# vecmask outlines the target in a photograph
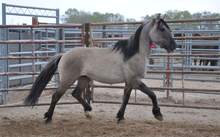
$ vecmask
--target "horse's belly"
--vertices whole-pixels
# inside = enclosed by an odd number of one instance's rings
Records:
[[[91,67],[85,71],[85,75],[86,75],[92,79],[99,82],[111,84],[117,83],[121,83],[124,82],[124,79],[122,71],[119,67],[114,67],[110,66],[108,67]]]
[[[112,84],[119,83],[123,83],[124,81],[125,80],[121,77],[115,76],[108,76],[110,75],[106,76],[97,75],[95,76],[96,75],[91,76],[93,75],[89,76],[94,80],[102,83]]]

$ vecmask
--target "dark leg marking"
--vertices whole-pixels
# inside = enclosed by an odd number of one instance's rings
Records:
[[[52,118],[55,107],[57,103],[62,96],[65,92],[60,92],[58,91],[53,94],[50,106],[48,110],[44,115],[44,119],[46,119],[46,121],[44,122],[48,123],[52,121]]]
[[[122,120],[124,119],[124,115],[126,107],[129,101],[130,95],[132,90],[131,86],[127,85],[126,84],[124,91],[123,101],[121,106],[117,114],[116,118],[118,119],[118,123]]]
[[[157,98],[154,92],[153,92],[142,82],[141,82],[138,88],[139,90],[146,94],[151,98],[153,106],[152,113],[153,111],[154,116],[157,120],[162,121],[163,119],[163,117],[160,111],[160,109],[158,105]]]
[[[78,84],[77,87],[73,90],[72,95],[74,97],[78,100],[80,104],[82,104],[83,107],[85,112],[87,111],[91,111],[92,109],[92,108],[82,97],[82,92],[80,91],[82,91],[80,87],[79,86]]]

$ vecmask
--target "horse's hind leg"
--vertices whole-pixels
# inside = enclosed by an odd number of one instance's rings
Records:
[[[69,86],[60,86],[54,94],[53,94],[50,106],[48,110],[44,115],[44,118],[47,120],[44,122],[48,123],[51,122],[54,110],[56,105],[59,100],[63,95],[68,87]]]
[[[86,92],[90,92],[91,91],[87,91],[89,84],[90,79],[89,78],[85,76],[81,76],[78,80],[78,83],[75,89],[73,90],[72,95],[74,97],[78,100],[80,104],[82,104],[83,107],[85,112],[91,111],[92,109],[89,103],[86,102],[82,97],[82,93],[83,91],[86,96],[91,95],[86,93]],[[87,96],[86,98],[88,98]]]
[[[124,119],[124,113],[129,100],[132,89],[132,87],[131,86],[126,84],[124,91],[123,101],[119,111],[118,112],[116,118],[118,119],[118,123],[122,120]]]

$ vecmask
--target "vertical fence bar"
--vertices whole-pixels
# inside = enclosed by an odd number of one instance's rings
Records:
[[[6,5],[4,2],[2,5],[2,25],[6,25]],[[5,99],[6,93],[7,92],[4,91],[0,92],[0,104],[1,104],[5,103]],[[7,40],[6,32],[6,28],[5,28],[3,29],[2,29],[0,33],[1,33],[0,39],[3,40]],[[2,44],[0,48],[1,48],[1,56],[4,56],[5,55],[5,51],[7,46],[5,43],[4,45]],[[5,78],[4,76],[1,76],[1,88],[5,88],[5,84],[6,85],[8,84],[4,82]],[[3,71],[4,73],[5,69],[6,65],[5,67],[5,61],[0,61],[1,63],[1,69],[0,67],[1,71]]]
[[[46,38],[44,39],[48,40],[48,28],[45,28],[45,34],[46,32],[45,36]],[[45,46],[46,50],[49,50],[48,43],[46,43]],[[46,56],[49,56],[47,51]],[[42,32],[41,33],[42,35]]]
[[[183,89],[184,87],[184,57],[182,57],[182,68],[181,81],[181,85]],[[185,104],[185,93],[186,92],[182,91],[182,102],[184,106]]]
[[[19,30],[18,33],[19,33],[18,36],[19,34],[18,39],[21,40],[22,38],[22,30]],[[20,43],[18,45],[18,52],[21,52],[22,47]],[[19,85],[22,85],[22,79],[19,80]],[[21,64],[22,62],[21,58],[20,60],[19,58],[18,63]],[[20,66],[19,68],[19,72],[22,72],[22,70]],[[21,57],[21,55],[18,56]]]
[[[58,40],[62,39],[60,35],[60,30],[61,29],[57,28],[55,30],[55,39]],[[56,54],[58,54],[62,52],[62,48],[61,50],[62,46],[61,48],[60,44],[57,43],[55,46],[56,52]],[[59,81],[59,77],[56,73],[54,76],[54,83],[57,83],[54,85],[58,85]]]
[[[218,45],[218,50],[220,53],[220,38],[218,41],[219,44]],[[220,65],[220,59],[218,59],[217,64],[219,67]]]
[[[168,86],[168,88],[172,85],[169,84],[171,84],[170,77],[170,54],[168,53],[167,57],[167,61],[166,64],[167,62],[166,67],[166,76],[165,80],[166,82],[165,83],[167,88]],[[166,95],[167,99],[170,97],[170,91],[171,90],[167,89]]]
[[[102,38],[106,38],[106,25],[103,25],[102,28],[103,32],[102,33]],[[106,44],[107,43],[102,43],[102,48],[104,48]],[[112,33],[112,37],[115,37],[113,35]]]
[[[1,76],[1,88],[6,89],[8,89],[9,79],[8,81],[9,76],[8,75],[6,76]],[[2,44],[1,47],[1,56],[8,56],[8,44]],[[7,91],[8,90],[5,90],[1,92],[0,97],[1,101],[0,99],[0,104],[4,104],[8,101],[6,99]],[[2,72],[8,72],[8,61],[7,59],[2,61],[1,62],[1,68]],[[6,28],[1,31],[3,31],[2,35],[2,39],[4,40],[8,40],[8,29]]]
[[[0,36],[0,40],[3,40],[4,39],[3,35],[4,37],[4,33],[3,29],[0,29],[0,34],[1,34]],[[0,105],[3,104],[3,94],[4,94],[1,90],[0,95]],[[0,88],[3,88],[3,76],[0,76]],[[3,72],[3,62],[4,61],[0,60],[0,72]],[[2,55],[3,47],[2,49],[3,45],[4,44],[0,44],[0,53],[1,57]]]
[[[4,3],[2,3],[2,25],[6,25],[6,4]]]
[[[135,103],[137,103],[137,90],[135,88]]]
[[[81,27],[81,41],[82,45],[80,46],[84,46],[85,40],[85,28],[83,24]],[[92,34],[91,33],[91,35],[92,35]]]
[[[86,23],[82,26],[84,26],[85,33],[84,38],[84,43],[86,47],[90,47],[90,26],[91,28],[90,23]]]
[[[36,72],[35,67],[35,59],[33,59],[32,60],[32,72],[35,73]],[[35,57],[35,44],[34,43],[30,44],[32,45],[32,54],[33,58]],[[33,27],[31,27],[31,40],[33,41],[35,38],[34,34],[35,32],[33,29]],[[32,80],[34,83],[35,79],[35,75],[32,75]]]
[[[192,40],[190,39],[186,42],[189,44],[186,44],[186,49],[187,59],[186,66],[187,64],[187,68],[190,72],[191,68],[191,58],[190,53],[191,55],[191,50],[190,50],[192,46]],[[188,37],[192,36],[192,33],[188,33],[187,36],[190,36]]]
[[[60,16],[59,9],[56,9],[56,24],[60,24],[59,23]]]

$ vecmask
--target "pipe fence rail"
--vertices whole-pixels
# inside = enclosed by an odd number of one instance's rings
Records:
[[[1,52],[0,61],[3,64],[0,72],[1,82],[0,93],[7,95],[7,93],[29,91],[30,87],[26,88],[20,87],[23,85],[31,85],[32,82],[37,76],[47,60],[56,54],[61,54],[76,46],[75,45],[87,47],[103,47],[107,48],[112,46],[116,41],[128,39],[138,25],[142,24],[144,22],[119,22],[115,23],[96,23],[74,24],[52,24],[30,25],[0,25],[0,31],[4,37],[0,39]],[[201,36],[193,36],[193,34],[200,32],[190,29],[184,29],[180,37],[174,36],[179,46],[176,53],[170,54],[165,53],[163,50],[157,48],[152,50],[150,60],[153,60],[153,64],[148,64],[146,71],[146,80],[155,80],[151,77],[160,77],[159,80],[163,83],[162,87],[156,87],[150,86],[151,89],[160,93],[166,93],[167,99],[175,93],[181,93],[182,97],[182,103],[178,104],[169,104],[163,103],[159,106],[170,107],[192,108],[205,109],[211,109],[220,110],[220,107],[199,105],[186,104],[185,100],[188,93],[199,94],[220,95],[220,89],[212,88],[203,89],[201,88],[187,88],[185,82],[188,81],[187,77],[191,77],[192,81],[200,82],[201,81],[209,81],[205,78],[215,79],[216,81],[220,81],[220,30],[213,29],[211,30],[202,30]],[[220,25],[220,18],[214,19],[179,20],[167,20],[168,23],[173,25],[177,24],[188,23],[215,22],[215,25]],[[201,47],[193,49],[197,40],[202,43],[205,41],[210,44],[210,40],[215,42],[214,45],[209,45],[209,47],[217,46],[219,48],[213,49],[209,48],[203,49]],[[92,84],[92,89],[102,88],[111,89],[124,89],[124,86]],[[29,83],[22,79],[16,79],[20,81],[20,85],[11,85],[10,77],[25,76]],[[6,105],[0,105],[0,108],[15,107],[25,107],[21,104],[7,104],[5,99],[2,104],[6,103]],[[118,104],[121,102],[115,101],[97,100],[93,97],[93,103],[103,103]],[[173,85],[176,76],[180,76],[178,81],[182,84],[178,88]],[[197,60],[203,62],[203,63],[209,61],[210,66],[193,64]],[[152,105],[149,103],[141,103],[137,101],[129,103],[133,105]],[[54,85],[59,81],[56,75],[54,79],[51,83]],[[45,88],[45,90],[54,90],[58,87],[54,86]],[[61,102],[60,105],[78,103],[76,102]],[[49,105],[49,103],[38,103],[39,106]],[[215,60],[215,66],[211,66],[212,60]],[[22,64],[28,66],[26,69],[22,68]],[[195,76],[199,76],[199,80],[194,79]],[[178,28],[177,33],[182,32]],[[18,47],[18,51],[15,51],[15,47]],[[95,96],[95,89],[92,94]],[[172,33],[175,35],[175,29]],[[14,67],[9,68],[14,64]],[[137,98],[135,93],[135,100]],[[186,36],[182,36],[183,33]]]

